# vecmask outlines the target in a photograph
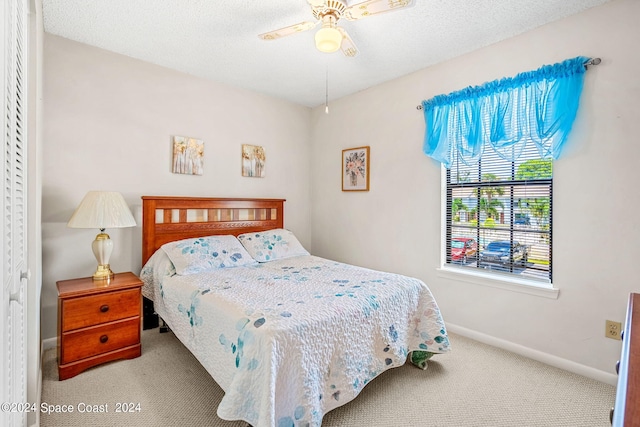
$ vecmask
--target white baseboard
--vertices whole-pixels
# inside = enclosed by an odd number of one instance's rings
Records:
[[[549,365],[558,368],[602,382],[616,386],[618,379],[617,375],[609,373],[559,357],[523,346],[509,341],[498,338],[454,324],[447,323],[446,326],[448,331],[486,344],[512,352]]]
[[[57,337],[52,337],[54,338],[50,338],[42,340],[43,350],[43,351],[46,350],[53,348],[55,348],[57,345]]]

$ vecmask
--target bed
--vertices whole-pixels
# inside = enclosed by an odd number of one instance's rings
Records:
[[[163,197],[143,196],[143,295],[153,301],[156,312],[176,336],[193,354],[226,393],[216,411],[223,420],[243,420],[255,427],[321,426],[324,414],[354,399],[367,384],[381,373],[408,361],[424,369],[431,355],[450,351],[449,339],[438,306],[427,286],[418,279],[354,266],[311,255],[284,225],[284,199],[250,199]]]

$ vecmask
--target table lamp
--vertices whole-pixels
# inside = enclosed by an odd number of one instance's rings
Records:
[[[113,243],[108,234],[104,233],[106,228],[118,228],[131,227],[136,225],[134,218],[122,195],[118,192],[96,191],[90,191],[85,196],[66,225],[71,228],[96,228],[100,230],[92,244],[92,249],[98,263],[97,269],[93,275],[93,280],[107,280],[113,277],[114,273],[110,270],[109,261],[113,247]]]

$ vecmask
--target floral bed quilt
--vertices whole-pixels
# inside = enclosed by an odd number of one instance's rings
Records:
[[[220,419],[243,420],[255,427],[320,426],[325,413],[354,399],[370,381],[385,370],[403,365],[412,351],[423,364],[432,353],[445,353],[450,349],[448,336],[437,304],[427,286],[418,279],[353,266],[308,255],[239,267],[215,269],[191,275],[178,276],[160,249],[142,269],[143,294],[154,301],[155,309],[185,346],[190,350],[226,393],[217,410]]]

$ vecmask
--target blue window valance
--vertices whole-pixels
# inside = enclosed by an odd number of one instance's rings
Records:
[[[422,103],[426,126],[426,130],[423,151],[449,168],[454,150],[462,161],[469,165],[478,162],[484,149],[493,149],[500,157],[510,161],[516,160],[528,144],[535,144],[542,158],[557,159],[571,129],[578,108],[588,57],[577,57],[552,65],[546,65],[534,71],[521,73],[511,78],[504,78],[444,95],[439,95]]]

